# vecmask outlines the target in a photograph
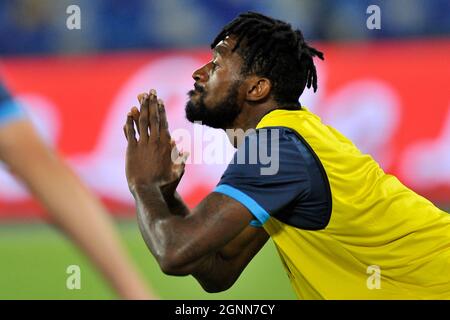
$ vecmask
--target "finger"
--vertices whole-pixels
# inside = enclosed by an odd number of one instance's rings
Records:
[[[178,173],[179,179],[181,180],[185,172],[185,167],[184,163],[181,171],[181,172]]]
[[[142,104],[142,100],[146,94],[147,93],[140,93],[140,95],[139,93],[137,97],[139,104]]]
[[[180,153],[178,149],[174,140],[172,140],[170,141],[171,151],[171,158],[172,162],[176,164],[177,163],[177,159],[180,157]]]
[[[185,172],[185,164],[183,164],[178,166],[177,166],[174,171],[175,175],[176,175],[177,179],[181,180]]]
[[[175,140],[171,139],[170,140],[170,150],[176,154],[180,153],[178,152],[178,148],[176,143]]]
[[[135,127],[138,131],[140,129],[138,129],[139,127],[139,116],[136,120],[134,117],[132,112],[131,111],[131,116],[133,124],[133,130]],[[138,140],[140,140],[139,138]]]
[[[135,106],[133,106],[131,110],[132,117],[134,122],[135,122],[136,126],[138,132],[140,132],[139,119],[140,114],[139,109]]]
[[[150,138],[155,141],[160,139],[159,138],[159,117],[158,104],[157,99],[156,92],[154,89],[150,90],[149,99],[149,119],[148,119],[150,126]]]
[[[127,138],[129,144],[133,144],[137,143],[134,126],[133,121],[131,114],[132,113],[128,113],[127,116],[127,118],[125,126],[125,134]]]
[[[148,119],[149,111],[149,102],[148,95],[145,94],[141,101],[140,112],[138,124],[139,129],[140,141],[147,142],[149,137],[148,133],[149,125]]]
[[[160,99],[158,99],[158,105],[160,121],[160,135],[161,139],[169,140],[170,138],[170,133],[168,129],[168,123],[165,109],[164,102]]]

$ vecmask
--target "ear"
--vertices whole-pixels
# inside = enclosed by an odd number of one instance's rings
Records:
[[[268,97],[270,94],[272,86],[270,79],[253,76],[248,78],[246,94],[246,100],[255,102],[258,101],[262,100]]]

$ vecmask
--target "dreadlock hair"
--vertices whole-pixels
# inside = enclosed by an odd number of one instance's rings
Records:
[[[253,12],[247,12],[240,15],[224,27],[211,44],[211,49],[228,36],[233,35],[238,39],[232,51],[236,51],[243,59],[242,75],[254,74],[270,79],[272,83],[272,94],[279,107],[299,107],[299,98],[305,88],[313,87],[315,93],[317,89],[317,74],[313,59],[315,55],[324,61],[323,53],[306,44],[302,32],[298,30],[293,30],[290,24]]]

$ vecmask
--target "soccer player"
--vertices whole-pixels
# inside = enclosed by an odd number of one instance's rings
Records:
[[[46,208],[55,222],[80,246],[102,272],[121,297],[127,299],[150,299],[154,297],[137,271],[128,258],[110,219],[102,205],[81,182],[59,156],[42,141],[20,107],[9,94],[5,87],[0,82],[0,160],[4,162],[15,175],[21,180]]]
[[[323,58],[323,54],[306,43],[301,32],[286,23],[260,14],[250,12],[240,15],[223,29],[212,43],[213,59],[193,73],[195,90],[190,91],[186,111],[187,119],[225,130],[237,151],[217,186],[197,207],[189,210],[174,189],[182,176],[187,155],[172,148],[163,102],[157,99],[155,90],[140,96],[140,110],[131,108],[124,128],[127,138],[126,171],[129,188],[135,199],[140,230],[147,245],[165,273],[175,275],[193,275],[208,293],[226,290],[235,282],[245,267],[270,237],[274,242],[298,298],[309,299],[450,299],[450,215],[437,208],[429,201],[406,187],[395,177],[384,172],[371,156],[361,153],[353,143],[299,104],[299,98],[306,87],[317,90],[317,76],[313,57]],[[260,150],[269,150],[270,158],[279,162],[270,169]],[[257,154],[257,161],[250,161]]]

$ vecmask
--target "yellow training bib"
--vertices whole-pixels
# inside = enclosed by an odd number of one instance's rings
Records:
[[[258,124],[257,128],[286,126],[298,133],[311,148],[320,160],[328,178],[332,199],[332,212],[330,221],[325,229],[317,231],[302,230],[283,223],[272,217],[263,225],[276,245],[298,297],[302,299],[450,299],[450,215],[434,206],[431,202],[404,186],[397,178],[384,172],[371,156],[361,153],[350,140],[331,127],[324,125],[318,117],[304,108],[298,111],[275,110],[266,115]]]

